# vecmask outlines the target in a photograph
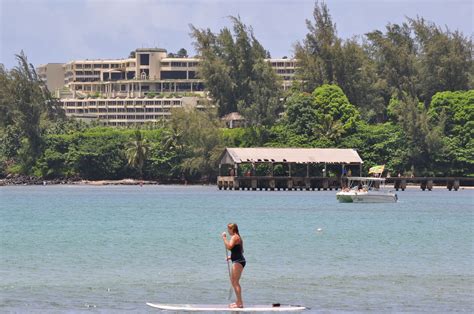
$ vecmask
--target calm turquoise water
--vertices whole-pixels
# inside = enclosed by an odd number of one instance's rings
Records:
[[[101,187],[79,186],[0,187],[0,312],[72,312],[89,311],[112,312],[125,311],[142,312],[151,311],[144,303],[150,301],[166,303],[226,303],[229,287],[223,246],[220,235],[228,222],[238,222],[245,242],[245,254],[248,262],[243,277],[244,301],[249,304],[278,302],[307,305],[312,311],[331,312],[423,312],[474,311],[474,191],[463,190],[456,192],[441,190],[426,192],[416,190],[400,192],[398,204],[338,204],[335,199],[335,192],[273,192],[219,191],[214,187],[148,186]]]

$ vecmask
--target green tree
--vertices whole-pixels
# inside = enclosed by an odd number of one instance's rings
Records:
[[[299,78],[304,82],[304,91],[311,91],[320,85],[336,83],[336,76],[335,69],[338,61],[337,56],[341,54],[341,41],[337,36],[336,26],[333,22],[327,6],[324,2],[320,2],[316,1],[313,12],[314,24],[309,20],[305,20],[309,32],[304,40],[295,44],[295,55],[299,62],[298,74]]]
[[[316,2],[313,13],[314,22],[306,21],[308,32],[304,41],[295,43],[295,55],[298,60],[298,67],[295,76],[300,80],[295,87],[301,91],[312,92],[315,88],[325,84],[335,84],[341,87],[351,103],[357,107],[367,120],[379,121],[384,119],[384,101],[383,96],[379,91],[377,83],[378,79],[374,60],[370,58],[369,46],[359,44],[360,38],[354,38],[344,41],[338,37],[335,23],[333,23],[328,7],[324,2]]]
[[[10,74],[3,65],[0,65],[0,128],[3,128],[9,125],[13,124],[14,111],[13,104],[13,98],[12,100],[13,95],[11,92],[13,89],[13,80]]]
[[[177,57],[180,58],[184,58],[188,57],[188,53],[186,49],[182,48],[181,49],[180,48],[176,54]]]
[[[216,176],[218,158],[223,149],[219,128],[221,124],[215,113],[209,108],[204,111],[199,111],[195,109],[187,109],[182,108],[173,110],[168,126],[172,130],[172,134],[178,134],[178,137],[172,136],[176,139],[171,147],[175,147],[179,153],[179,165],[182,175],[189,179],[197,178],[195,179],[204,178],[208,180]]]
[[[143,136],[141,130],[136,130],[134,134],[133,140],[127,143],[126,148],[126,154],[128,162],[128,165],[138,170],[140,179],[143,179],[143,168],[148,155],[150,149],[150,145],[148,141]]]
[[[442,126],[442,139],[445,149],[438,155],[437,162],[438,168],[442,169],[442,172],[451,175],[474,175],[474,89],[467,91],[443,92],[436,93],[432,98],[428,113],[428,117],[430,125],[435,125]]]
[[[43,147],[43,141],[42,134],[47,123],[52,120],[59,119],[64,119],[65,115],[58,101],[52,97],[45,84],[37,75],[33,65],[29,64],[27,58],[22,51],[17,57],[18,65],[10,71],[0,70],[0,91],[1,98],[0,103],[0,111],[6,115],[0,119],[0,123],[4,126],[15,125],[21,133],[21,146],[17,151],[16,161],[18,161],[21,168],[21,172],[29,174],[32,170],[36,159],[41,155]]]
[[[198,29],[191,25],[191,35],[201,60],[198,71],[198,75],[205,80],[206,88],[217,106],[219,116],[239,110],[252,126],[269,125],[277,119],[280,108],[280,85],[277,81],[277,77],[271,67],[265,60],[268,54],[255,37],[251,28],[242,23],[241,18],[231,17],[233,25],[232,31],[227,27],[222,29],[218,34],[214,34],[210,29]]]
[[[444,31],[439,27],[433,23],[429,22],[422,18],[408,19],[413,31],[415,40],[418,47],[417,56],[417,65],[419,73],[418,84],[419,96],[427,106],[435,92],[444,91],[448,91],[465,90],[474,87],[470,78],[473,72],[473,66],[472,51],[473,49],[472,40],[466,37],[458,31],[451,32],[448,28]]]
[[[408,165],[411,166],[411,171],[418,175],[429,174],[435,169],[434,162],[437,156],[443,153],[444,149],[442,138],[445,123],[444,119],[439,120],[438,124],[431,124],[429,121],[428,113],[423,104],[416,98],[404,94],[402,99],[392,99],[389,108],[392,116],[394,116],[399,127],[403,130],[406,142],[408,155]]]
[[[288,98],[286,105],[285,118],[285,124],[298,135],[304,135],[313,140],[317,138],[326,140],[319,143],[336,144],[344,134],[349,134],[355,130],[356,124],[360,117],[358,110],[351,104],[341,89],[336,85],[328,85],[326,84],[315,89],[312,94],[303,93],[297,92]]]
[[[121,179],[130,175],[127,165],[128,164],[125,152],[125,145],[129,140],[130,135],[124,132],[110,128],[95,128],[84,132],[66,136],[71,136],[67,157],[67,161],[70,166],[77,175],[84,179],[91,180],[116,179]]]
[[[404,132],[398,125],[388,122],[381,124],[368,124],[361,120],[357,125],[357,131],[350,135],[343,138],[339,146],[342,148],[352,148],[357,150],[364,162],[363,167],[366,172],[371,166],[384,164],[387,171],[393,175],[402,174],[409,169],[409,153]]]
[[[405,93],[412,97],[418,97],[417,86],[416,82],[418,77],[418,70],[416,66],[416,44],[411,35],[412,31],[408,23],[402,23],[402,25],[396,24],[388,24],[386,27],[386,33],[377,30],[366,35],[370,43],[370,48],[377,63],[377,70],[380,80],[386,81],[386,95],[396,95],[399,99]]]

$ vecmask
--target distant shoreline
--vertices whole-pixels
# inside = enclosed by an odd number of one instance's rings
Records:
[[[87,185],[94,186],[117,185],[181,185],[186,186],[184,185],[203,184],[201,183],[194,183],[172,182],[174,181],[166,182],[162,182],[154,180],[142,180],[127,178],[128,179],[112,180],[93,180],[71,179],[64,179],[44,180],[37,178],[36,177],[24,177],[16,177],[12,178],[0,179],[0,186],[14,186],[51,185]]]
[[[73,186],[123,186],[157,185],[168,186],[172,185],[181,186],[216,186],[215,182],[208,183],[190,182],[185,183],[179,182],[161,182],[153,180],[140,180],[127,178],[129,179],[111,180],[65,180],[67,179],[45,180],[36,179],[25,181],[26,180],[0,179],[0,187],[13,186],[39,186],[37,185],[50,186],[64,185]],[[410,184],[405,188],[408,190],[416,189],[421,190],[419,184]],[[458,190],[469,190],[474,189],[474,186],[461,186]],[[433,189],[439,190],[442,189],[448,190],[445,185],[440,185],[438,186],[433,186]],[[394,190],[394,184],[386,184],[386,188],[389,189]],[[400,188],[398,192],[403,192]]]

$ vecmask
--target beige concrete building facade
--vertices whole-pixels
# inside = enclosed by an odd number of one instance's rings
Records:
[[[120,59],[73,60],[65,64],[49,64],[38,67],[39,77],[46,81],[48,87],[62,102],[68,116],[78,116],[83,115],[96,116],[99,120],[111,125],[123,125],[148,122],[158,122],[169,117],[169,110],[173,107],[181,107],[187,104],[200,105],[200,98],[206,97],[204,90],[204,81],[197,77],[197,71],[200,59],[196,58],[169,58],[166,49],[156,48],[138,48],[128,58]],[[285,89],[291,86],[295,71],[296,63],[294,59],[266,59],[275,70],[276,74],[282,78],[282,84]]]
[[[60,63],[47,63],[49,64],[39,66],[37,69],[37,73],[40,79],[46,82],[48,88],[52,93],[64,87],[65,72],[64,68],[64,64]]]

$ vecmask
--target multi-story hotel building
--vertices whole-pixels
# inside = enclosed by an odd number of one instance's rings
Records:
[[[200,60],[196,58],[168,58],[166,49],[154,48],[142,48],[135,50],[129,58],[123,59],[95,60],[77,60],[62,64],[48,64],[38,67],[38,74],[47,84],[48,88],[58,96],[63,105],[67,115],[78,117],[97,119],[111,125],[123,125],[156,121],[169,117],[171,108],[186,106],[200,106],[200,101],[204,96],[204,82],[196,76],[196,72]],[[285,89],[289,87],[293,78],[296,64],[294,59],[267,59],[281,78]]]
[[[37,74],[39,78],[46,82],[47,87],[51,91],[55,91],[63,87],[65,83],[64,78],[64,64],[60,63],[48,63],[48,64],[38,67]]]

